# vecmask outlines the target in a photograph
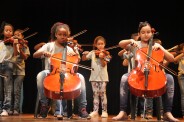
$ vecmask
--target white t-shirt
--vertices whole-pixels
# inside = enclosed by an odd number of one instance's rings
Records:
[[[95,51],[93,50],[89,52],[86,56],[87,59],[91,59],[91,67],[95,69],[91,71],[91,73],[89,81],[103,81],[108,82],[109,80],[107,68],[107,64],[105,67],[102,67],[101,63],[99,58],[96,58]]]
[[[56,42],[50,42],[48,43],[47,43],[41,47],[38,51],[39,52],[46,51],[52,53],[50,54],[62,53],[63,55],[64,49],[64,48],[59,47],[54,43]],[[45,69],[50,70],[51,69],[50,66],[50,62],[51,64],[50,58],[47,58],[46,56],[45,61]],[[74,52],[72,48],[68,46],[66,46],[67,48],[66,47],[67,51],[67,54],[73,54],[80,55],[78,54],[75,52]],[[78,57],[79,59],[79,56]]]

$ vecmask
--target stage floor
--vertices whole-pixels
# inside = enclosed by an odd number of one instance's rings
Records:
[[[94,117],[96,118],[86,119],[82,119],[77,116],[73,117],[72,119],[64,118],[62,119],[64,120],[58,120],[57,118],[50,115],[46,118],[42,119],[44,118],[35,118],[33,114],[22,114],[18,116],[13,116],[1,117],[0,115],[0,122],[55,122],[59,121],[72,122],[83,122],[87,121],[94,122],[113,122],[112,117],[116,116],[114,115],[109,115],[109,117],[108,118]],[[145,119],[143,119],[138,116],[135,121],[157,121],[157,120],[154,116],[154,118],[149,120]],[[184,119],[180,118],[177,118],[181,121],[179,122],[184,122]],[[134,120],[130,120],[130,119],[126,121],[123,122],[129,122]]]

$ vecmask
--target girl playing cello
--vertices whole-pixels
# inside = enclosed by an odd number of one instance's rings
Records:
[[[41,103],[40,116],[43,118],[47,117],[47,113],[49,108],[49,100],[44,94],[44,86],[43,84],[44,80],[48,75],[51,72],[50,61],[51,56],[57,53],[63,53],[64,51],[64,47],[67,41],[70,36],[70,29],[68,25],[63,23],[58,22],[54,24],[51,29],[51,39],[52,41],[43,45],[40,49],[36,51],[33,55],[34,58],[39,58],[43,56],[45,57],[45,70],[42,71],[38,73],[37,78],[37,85],[40,102]],[[82,118],[87,118],[88,116],[88,114],[86,110],[87,101],[86,100],[86,94],[85,81],[83,75],[77,73],[81,82],[81,93],[79,97],[77,98],[79,106],[79,116]],[[66,46],[67,52],[67,57],[68,55],[71,56],[78,55],[77,53],[73,51],[73,49],[68,46]],[[62,114],[61,112],[60,114]]]
[[[148,47],[148,43],[150,39],[153,35],[152,29],[150,24],[146,21],[144,22],[140,22],[138,29],[138,33],[140,38],[140,41],[136,41],[132,39],[123,40],[119,42],[119,46],[128,50],[130,50],[136,57],[136,53],[135,53],[138,48]],[[171,121],[179,121],[178,119],[174,118],[171,112],[172,111],[172,107],[174,92],[174,80],[172,76],[168,74],[165,74],[167,80],[166,87],[166,91],[162,97],[163,97],[164,116],[164,120]],[[127,109],[128,91],[128,80],[129,74],[128,74],[121,86],[120,89],[122,96],[120,99],[121,99],[124,101],[119,113],[116,117],[113,117],[114,121],[115,120],[127,119],[126,113]],[[152,48],[152,50],[162,50],[164,54],[164,59],[165,59],[170,62],[174,62],[174,58],[172,54],[171,54],[160,45],[161,44],[155,43]],[[135,64],[133,67],[135,68]]]

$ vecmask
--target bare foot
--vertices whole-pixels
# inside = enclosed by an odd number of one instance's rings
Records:
[[[172,113],[170,112],[166,112],[164,115],[164,120],[174,122],[178,122],[179,120],[173,117]]]
[[[128,118],[127,114],[125,113],[127,112],[121,111],[120,111],[118,115],[112,118],[114,120],[127,120]]]

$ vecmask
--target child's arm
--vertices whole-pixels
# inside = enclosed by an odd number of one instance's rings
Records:
[[[184,55],[184,53],[182,53],[180,54],[174,58],[174,62],[177,63]]]
[[[107,61],[104,60],[104,58],[100,58],[101,63],[102,67],[105,67],[107,65]]]
[[[90,51],[85,51],[81,54],[83,54],[82,57],[82,61],[84,61],[88,60],[86,56],[89,52]]]
[[[20,47],[20,55],[25,61],[29,56],[29,55],[24,53],[23,49],[22,51],[22,46],[20,44],[21,49]],[[27,46],[27,48],[28,48],[28,47]]]

